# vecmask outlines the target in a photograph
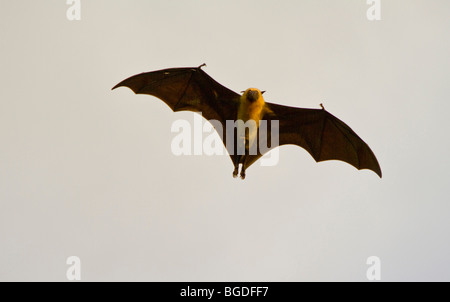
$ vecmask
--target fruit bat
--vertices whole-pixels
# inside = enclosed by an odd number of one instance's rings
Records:
[[[143,73],[132,76],[117,84],[112,89],[123,86],[128,87],[136,94],[149,94],[162,100],[174,111],[189,111],[200,112],[206,120],[219,122],[224,130],[218,132],[229,154],[234,165],[233,177],[237,177],[241,165],[240,175],[243,180],[246,175],[246,170],[266,152],[280,145],[292,144],[300,146],[310,153],[316,162],[328,160],[338,160],[346,162],[359,169],[369,169],[373,171],[381,178],[382,174],[379,164],[374,154],[367,144],[346,124],[325,110],[321,103],[321,109],[311,109],[291,107],[266,102],[262,96],[264,92],[254,88],[250,88],[239,94],[221,85],[208,75],[202,68],[205,64],[198,67],[186,68],[172,68]],[[269,149],[256,148],[256,152],[249,152],[254,149],[256,136],[262,138]],[[278,144],[272,144],[277,141],[272,137],[272,122],[278,122]],[[242,121],[237,127],[227,127],[229,121],[233,122]],[[255,127],[239,126],[249,121],[254,122]],[[267,127],[262,131],[261,122],[266,122]]]

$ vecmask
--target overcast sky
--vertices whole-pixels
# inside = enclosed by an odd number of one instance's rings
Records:
[[[368,21],[366,13],[369,8],[365,0],[253,1],[81,1],[81,20],[68,21],[66,1],[17,1],[0,1],[0,204],[0,281],[66,281],[67,257],[76,255],[81,261],[82,281],[366,281],[367,257],[376,256],[381,260],[381,281],[450,281],[449,112],[450,83],[450,2],[446,0],[381,0],[381,21]],[[317,164],[305,150],[294,146],[281,146],[279,164],[270,168],[253,164],[244,181],[232,178],[233,166],[228,156],[175,156],[171,151],[171,126],[178,118],[193,121],[193,112],[173,113],[162,101],[147,95],[136,95],[126,87],[111,91],[111,87],[133,74],[170,67],[197,66],[206,62],[205,71],[223,85],[237,92],[253,86],[265,91],[265,101],[298,107],[319,108],[320,103],[355,130],[371,147],[381,164],[383,178],[368,170],[359,171],[344,162],[330,161]]]

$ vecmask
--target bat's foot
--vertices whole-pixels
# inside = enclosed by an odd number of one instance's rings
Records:
[[[238,168],[235,168],[233,172],[233,178],[236,178],[238,175]]]
[[[246,175],[244,170],[242,170],[240,174],[240,177],[243,181],[245,179]]]

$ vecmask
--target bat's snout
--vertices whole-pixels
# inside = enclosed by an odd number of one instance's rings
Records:
[[[254,102],[259,99],[259,91],[255,90],[251,90],[247,91],[247,100],[250,102]]]

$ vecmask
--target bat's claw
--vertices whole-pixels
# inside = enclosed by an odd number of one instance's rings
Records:
[[[243,181],[244,180],[246,176],[245,171],[241,171],[240,177]]]
[[[233,172],[233,178],[236,178],[238,175],[238,170],[236,167],[235,170]]]

